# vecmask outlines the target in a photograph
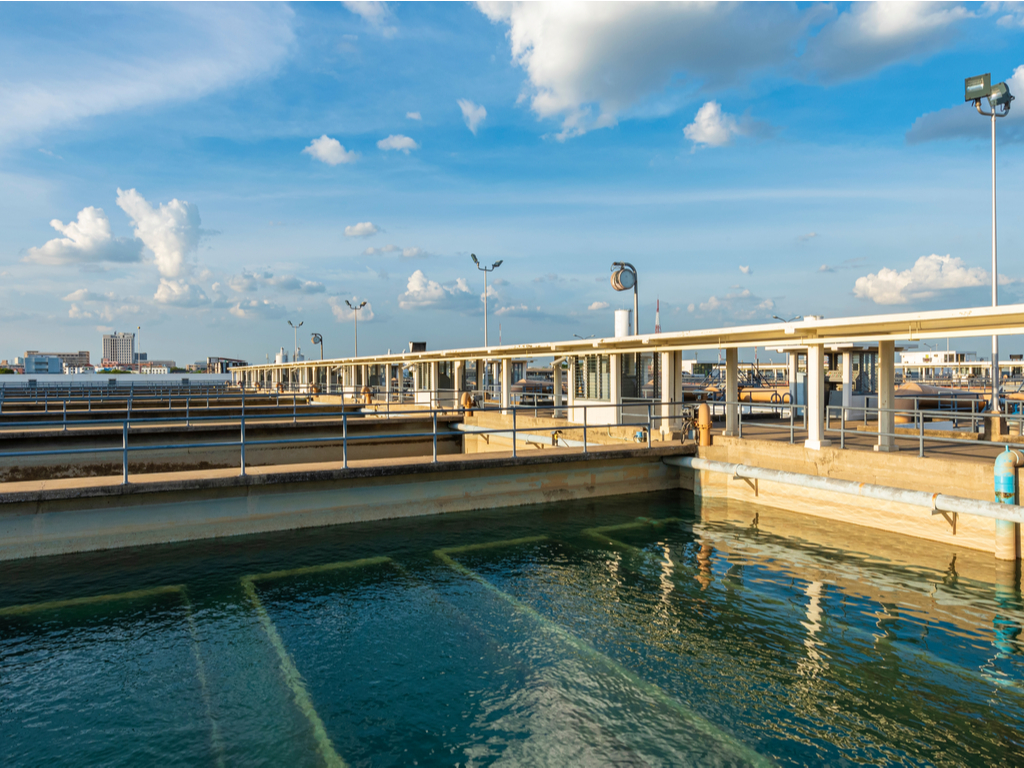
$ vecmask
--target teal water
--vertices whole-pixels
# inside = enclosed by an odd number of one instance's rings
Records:
[[[992,577],[991,558],[906,540],[896,556],[863,555],[864,530],[813,523],[813,537],[758,525],[754,507],[698,516],[688,493],[669,492],[574,502],[0,564],[0,766],[634,765],[1024,765],[1024,617],[1018,580]]]

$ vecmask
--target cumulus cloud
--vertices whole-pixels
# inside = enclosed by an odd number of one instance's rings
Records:
[[[756,135],[767,136],[773,134],[773,129],[766,123],[755,121],[746,116],[738,120],[733,116],[723,112],[719,103],[715,101],[709,101],[700,107],[692,123],[684,127],[684,136],[694,143],[694,150],[700,146],[719,147],[730,145],[734,136]]]
[[[473,101],[466,99],[458,99],[457,102],[462,112],[463,118],[470,131],[475,135],[479,126],[488,115],[484,106],[475,104]]]
[[[345,226],[344,233],[346,237],[368,237],[376,234],[380,231],[378,227],[371,222],[360,222],[354,225]]]
[[[901,304],[931,298],[942,291],[986,285],[990,279],[988,273],[982,268],[967,268],[959,257],[932,255],[920,257],[910,269],[899,272],[888,268],[883,268],[879,272],[858,278],[854,287],[854,295],[884,305]]]
[[[407,290],[399,296],[399,306],[403,309],[412,309],[430,307],[451,307],[454,303],[453,299],[464,299],[472,294],[464,278],[458,278],[453,284],[443,285],[426,277],[422,270],[416,270],[409,278],[407,284]]]
[[[741,265],[740,267],[739,265],[739,270],[742,274],[747,275],[751,274],[752,271],[750,266],[745,266]]]
[[[237,293],[245,293],[257,290],[262,287],[288,292],[299,292],[307,294],[325,293],[325,286],[321,282],[305,280],[292,275],[275,276],[272,272],[250,272],[244,269],[240,274],[231,276],[227,281],[227,287]],[[212,286],[215,291],[220,287],[220,283],[216,283]]]
[[[80,288],[63,297],[62,300],[71,303],[68,312],[68,317],[72,319],[85,320],[98,318],[111,322],[117,317],[123,315],[137,315],[141,310],[139,304],[123,300],[111,292],[99,293],[84,288]],[[79,306],[80,304],[89,305],[88,307]]]
[[[533,310],[525,304],[518,305],[510,305],[504,306],[496,310],[494,314],[497,316],[519,316],[531,314],[535,312],[540,313],[542,309],[538,306]]]
[[[21,66],[5,68],[3,90],[4,109],[0,112],[0,142],[100,115],[113,114],[147,105],[198,98],[273,70],[285,58],[294,40],[293,27],[294,11],[286,5],[192,4],[158,6],[143,4],[118,9],[118,24],[93,26],[95,19],[90,8],[67,7],[49,20],[51,34],[62,41],[59,57],[45,46],[30,45],[26,40],[15,48]]]
[[[608,302],[600,301],[595,301],[588,306],[588,311],[596,311],[606,309],[610,306]]]
[[[417,111],[407,112],[406,117],[413,120],[422,121],[421,113]]]
[[[917,118],[905,135],[908,144],[918,144],[930,141],[950,139],[971,139],[988,141],[990,137],[990,121],[980,117],[972,103],[961,103],[953,106],[925,114]],[[1002,143],[1017,143],[1024,142],[1024,116],[1018,111],[1011,110],[1008,116],[999,119],[998,128],[999,133],[998,140]],[[1006,81],[1011,93],[1016,94],[1024,93],[1024,65],[1017,67],[1011,77]],[[989,108],[983,103],[984,108]]]
[[[539,118],[562,118],[561,140],[616,123],[619,116],[679,77],[684,82],[693,80],[713,85],[733,84],[741,74],[755,73],[782,64],[794,55],[796,46],[808,23],[820,16],[820,11],[779,4],[747,5],[675,3],[516,3],[482,3],[478,5],[493,23],[506,25],[513,62],[525,71],[528,81],[524,95]]]
[[[208,303],[208,298],[199,286],[187,281],[162,278],[153,299],[160,304],[182,307],[195,307]]]
[[[324,134],[319,138],[313,139],[309,145],[303,149],[302,153],[308,154],[315,159],[332,166],[354,162],[358,156],[355,151],[346,151],[345,147],[336,139],[331,138]]]
[[[385,151],[395,150],[403,152],[408,155],[410,150],[414,150],[420,147],[412,138],[399,134],[397,135],[389,135],[388,137],[377,142],[378,148]]]
[[[141,260],[142,243],[138,240],[113,237],[109,220],[102,208],[86,207],[79,212],[76,221],[65,224],[54,218],[49,225],[65,236],[47,241],[43,246],[28,249],[23,261],[51,265],[108,261],[117,262],[133,262]]]
[[[117,192],[117,204],[130,218],[135,228],[135,234],[154,255],[154,262],[163,278],[178,278],[188,273],[189,268],[185,258],[197,248],[202,234],[200,217],[196,205],[175,199],[154,209],[135,189],[124,191],[119,188]]]
[[[332,296],[327,299],[333,315],[338,322],[351,321],[355,313],[345,302],[345,297]],[[367,301],[366,306],[359,310],[358,320],[361,322],[367,322],[373,320],[375,316],[373,311],[372,302]],[[353,306],[359,306],[361,300],[354,296],[348,299]]]
[[[881,2],[877,3],[854,3],[808,42],[803,64],[825,82],[846,80],[876,72],[891,64],[909,59],[921,60],[948,45],[958,34],[960,23],[974,15],[962,6],[943,3],[916,3]]]

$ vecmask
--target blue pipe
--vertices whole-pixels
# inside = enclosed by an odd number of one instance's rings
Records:
[[[1024,464],[1024,455],[1019,451],[1008,448],[997,457],[994,466],[994,493],[996,503],[1015,505],[1017,501],[1016,469]],[[1019,556],[1017,545],[1017,524],[1011,521],[995,520],[995,555],[997,559],[1016,560]]]

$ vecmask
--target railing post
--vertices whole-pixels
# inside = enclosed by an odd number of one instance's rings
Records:
[[[918,411],[917,415],[919,422],[919,457],[924,457],[924,418],[922,412]]]
[[[432,413],[432,417],[433,433],[432,437],[433,443],[433,451],[432,460],[435,464],[437,461],[437,412],[435,409]]]
[[[517,450],[516,427],[516,410],[515,406],[512,406],[512,447],[513,459],[517,458]]]
[[[240,418],[240,475],[245,477],[246,473],[245,442],[245,424],[244,403],[243,408]]]
[[[295,393],[293,391],[293,424],[297,423],[297,402]]]
[[[845,450],[845,440],[846,418],[846,406],[840,406],[840,448]]]
[[[122,484],[128,484],[128,430],[129,428],[127,419],[123,424],[122,442],[123,460],[123,473]]]
[[[795,410],[797,406],[791,400],[790,407],[790,442],[792,445],[795,441]]]
[[[343,411],[342,415],[343,417],[343,468],[347,469],[348,467],[347,422],[347,412]]]
[[[582,406],[583,410],[583,451],[585,454],[588,453],[587,433],[587,410],[588,406]]]
[[[647,405],[648,426],[647,427],[647,446],[649,449],[652,448],[652,407],[649,402]]]
[[[190,424],[190,398],[187,394],[186,399],[186,427],[188,428]]]
[[[63,410],[62,418],[63,424],[62,429],[63,433],[67,431],[67,400],[63,400],[63,405],[62,412]]]

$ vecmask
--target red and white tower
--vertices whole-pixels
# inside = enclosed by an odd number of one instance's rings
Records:
[[[658,299],[656,305],[655,333],[661,333],[660,316],[660,299]]]

